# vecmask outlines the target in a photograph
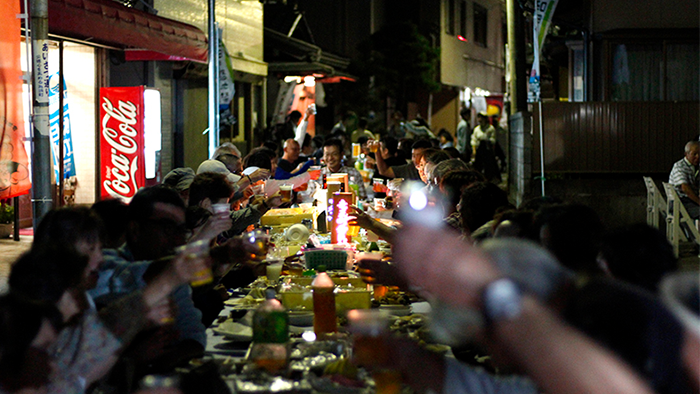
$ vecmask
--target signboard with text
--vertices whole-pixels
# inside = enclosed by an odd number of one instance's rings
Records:
[[[144,86],[136,87],[113,87],[100,89],[100,167],[101,199],[118,198],[128,202],[135,195],[139,188],[145,186],[144,129]]]

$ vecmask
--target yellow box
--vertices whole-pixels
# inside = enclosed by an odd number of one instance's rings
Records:
[[[348,288],[338,289],[335,296],[336,310],[336,314],[342,314],[352,309],[367,309],[371,308],[371,292],[366,290],[356,290]],[[291,290],[287,291],[283,290],[279,293],[282,303],[287,310],[304,310],[313,311],[313,295],[311,289],[303,290]]]
[[[294,208],[272,209],[268,211],[261,217],[260,221],[263,226],[288,226],[293,224],[300,223],[304,219],[311,219],[314,223],[317,216],[316,211],[313,207],[310,208]]]
[[[344,287],[349,287],[361,290],[369,290],[368,285],[360,278],[334,277],[331,278],[336,286]],[[293,285],[307,286],[311,286],[313,279],[312,277],[289,277],[289,283]]]

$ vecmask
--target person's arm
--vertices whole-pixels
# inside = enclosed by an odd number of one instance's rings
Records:
[[[356,225],[371,231],[375,233],[379,237],[392,244],[397,230],[394,228],[386,225],[374,219],[361,210],[354,206],[350,206],[349,214],[355,218],[349,223],[355,225]]]
[[[681,189],[691,200],[700,205],[700,199],[693,189],[690,184],[686,183],[684,183],[680,185]]]
[[[294,138],[298,143],[300,147],[303,147],[303,143],[307,132],[308,123],[308,119],[313,113],[313,104],[308,106],[299,125],[295,129],[295,136]]]
[[[269,179],[265,182],[265,193],[268,195],[273,195],[279,191],[279,186],[285,184],[292,184],[293,188],[297,188],[311,180],[311,175],[308,171],[299,175],[290,178],[285,180],[281,180]]]
[[[376,155],[375,153],[376,168],[380,175],[389,178],[394,178],[395,176],[393,170],[384,160],[381,153],[378,147]],[[372,144],[377,144],[379,148],[380,141],[376,141],[372,142]]]
[[[539,386],[543,391],[550,393],[653,393],[627,364],[583,334],[567,325],[532,297],[524,295],[519,311],[514,315],[491,322],[489,329],[492,344],[505,356],[525,371]],[[444,229],[436,229],[414,224],[404,226],[396,238],[395,249],[399,269],[410,283],[453,307],[482,310],[484,289],[502,276],[495,266],[480,249],[462,241],[458,236]]]

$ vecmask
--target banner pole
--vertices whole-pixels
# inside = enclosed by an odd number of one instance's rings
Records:
[[[540,99],[538,103],[539,105],[539,122],[540,154],[540,158],[541,176],[540,175],[541,182],[541,189],[542,197],[546,196],[545,195],[545,185],[544,162],[544,152],[543,147],[544,143],[543,138],[543,127],[542,100]]]

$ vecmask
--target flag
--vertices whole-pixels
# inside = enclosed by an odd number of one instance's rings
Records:
[[[20,47],[21,43],[20,22],[17,16],[20,12],[19,1],[10,1],[0,8],[0,200],[28,193],[31,188],[31,182],[29,170],[29,161],[24,146],[24,123],[22,103],[22,74],[20,66]]]
[[[58,183],[60,179],[59,168],[59,130],[60,132],[59,119],[60,114],[59,107],[59,78],[59,73],[55,72],[49,79],[49,102],[50,124],[50,132],[51,148],[56,182]],[[76,176],[76,173],[71,132],[71,124],[70,120],[67,90],[65,82],[63,79],[63,162],[64,180]]]
[[[528,102],[537,102],[541,100],[541,96],[540,83],[541,79],[540,68],[540,51],[546,37],[553,13],[554,13],[558,0],[535,0],[535,11],[533,15],[533,56],[534,54],[532,69],[530,74],[528,90]]]

